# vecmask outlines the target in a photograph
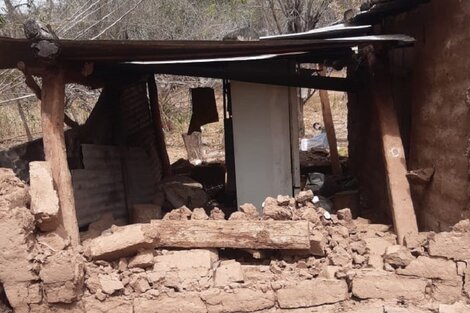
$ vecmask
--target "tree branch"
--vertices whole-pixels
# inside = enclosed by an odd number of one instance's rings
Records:
[[[126,16],[129,14],[139,6],[144,0],[139,0],[136,5],[127,11],[120,17],[114,22],[97,35],[90,39],[94,40],[98,38],[115,25],[119,22]]]
[[[274,21],[279,34],[282,34],[283,32],[277,17],[275,7],[274,2],[273,0],[269,0],[268,2],[270,7],[273,18]]]

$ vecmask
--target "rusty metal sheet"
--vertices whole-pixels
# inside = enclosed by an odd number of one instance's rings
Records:
[[[151,159],[144,149],[140,148],[129,148],[127,160],[129,189],[129,197],[131,202],[135,204],[138,203],[151,203],[155,195],[157,186],[159,179],[153,170],[154,166],[152,163]]]
[[[121,165],[120,155],[117,147],[109,146],[87,145],[82,145],[83,161],[85,169],[72,170],[72,180],[78,221],[80,227],[84,226],[98,219],[104,213],[112,212],[115,218],[125,218],[127,214],[125,195]]]

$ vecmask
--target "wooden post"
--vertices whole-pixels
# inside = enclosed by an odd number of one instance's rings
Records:
[[[418,230],[416,217],[411,197],[409,183],[406,176],[407,170],[403,145],[393,101],[392,93],[388,78],[389,78],[388,67],[384,64],[380,63],[372,52],[368,57],[371,70],[371,86],[372,98],[377,116],[382,142],[383,153],[386,171],[390,207],[392,213],[395,231],[397,235],[399,244],[402,244],[404,236],[409,233],[417,233]]]
[[[77,246],[80,242],[78,226],[76,215],[73,189],[72,185],[71,174],[68,167],[64,135],[64,123],[65,89],[64,71],[60,70],[50,71],[43,76],[43,82],[41,108],[42,127],[45,158],[51,165],[54,184],[58,194],[60,207],[60,216],[61,222],[71,241],[72,246]]]
[[[182,134],[183,141],[187,152],[188,159],[191,163],[192,162],[197,160],[204,161],[205,159],[202,149],[202,144],[201,133],[199,132],[193,132],[193,133],[189,135],[185,134]]]
[[[151,75],[148,80],[148,88],[150,104],[156,135],[156,140],[157,150],[160,158],[162,162],[163,176],[167,176],[171,175],[171,169],[170,162],[166,146],[165,139],[165,135],[163,131],[162,117],[159,103],[158,98],[158,91],[154,75]]]
[[[341,175],[342,171],[337,148],[337,143],[334,125],[331,110],[329,98],[327,90],[319,90],[319,93],[321,102],[323,118],[330,150],[330,160],[332,168],[332,173],[335,175]],[[322,68],[322,76],[326,76],[326,70]]]
[[[298,88],[293,87],[289,87],[289,108],[290,130],[291,152],[292,179],[293,185],[293,194],[296,195],[301,191],[301,178],[300,167],[299,144],[299,126],[298,107],[301,100],[299,96]]]

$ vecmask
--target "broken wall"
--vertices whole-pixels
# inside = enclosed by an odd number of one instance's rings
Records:
[[[374,214],[376,220],[391,223],[392,219],[390,213],[388,198],[387,183],[385,175],[385,167],[380,140],[379,126],[375,117],[371,97],[368,86],[368,67],[364,65],[354,69],[354,74],[363,84],[364,88],[360,88],[356,93],[350,93],[348,96],[348,129],[349,169],[354,176],[357,177],[360,183],[360,202],[362,208]]]
[[[80,169],[72,169],[72,176],[74,187],[78,217],[80,226],[84,226],[98,219],[103,214],[112,212],[115,218],[127,218],[128,208],[137,203],[148,203],[152,201],[158,184],[162,177],[162,164],[156,145],[156,134],[150,110],[146,81],[142,79],[135,79],[128,83],[124,83],[118,86],[112,85],[105,88],[95,108],[85,126],[80,141],[80,155],[83,165]]]
[[[147,82],[145,77],[130,76],[119,85],[109,85],[104,88],[94,108],[86,122],[78,127],[65,131],[65,136],[68,164],[72,173],[78,221],[82,227],[96,220],[103,214],[111,212],[119,219],[127,216],[127,207],[137,203],[147,203],[152,202],[157,183],[162,179],[162,162],[157,147],[156,130],[152,117],[147,90]],[[14,170],[15,174],[25,182],[29,182],[29,162],[45,160],[42,139],[38,139],[0,152],[0,165]]]
[[[434,167],[435,173],[432,181],[426,185],[411,185],[412,197],[421,229],[448,230],[450,225],[470,215],[469,151],[470,125],[470,78],[468,74],[470,67],[470,60],[467,55],[470,50],[470,42],[467,35],[470,24],[470,2],[453,0],[451,1],[432,1],[413,11],[391,18],[386,19],[382,26],[384,33],[401,33],[413,36],[417,40],[413,48],[392,49],[389,54],[389,61],[394,103],[397,112],[409,170]],[[362,180],[366,198],[378,199],[386,191],[385,187],[381,160],[376,158],[382,153],[373,125],[375,120],[369,104],[370,99],[365,91],[360,91],[349,105],[351,110],[358,110],[349,117],[351,126],[350,147],[354,147],[350,153],[353,165]],[[389,212],[386,201],[379,201],[375,203],[377,209],[384,212]]]
[[[200,208],[181,216],[181,220],[167,219],[163,221],[123,226],[112,226],[96,238],[84,240],[82,246],[72,247],[62,227],[42,231],[42,216],[29,209],[28,187],[13,175],[12,170],[0,169],[0,226],[3,236],[0,240],[0,307],[11,306],[15,312],[41,313],[46,312],[167,312],[245,313],[256,312],[274,313],[303,312],[396,313],[400,312],[431,313],[469,312],[468,302],[470,289],[470,270],[466,262],[470,257],[470,220],[462,221],[453,227],[452,232],[408,234],[405,239],[405,246],[398,245],[389,225],[372,224],[364,218],[353,219],[350,209],[339,210],[336,214],[326,214],[324,209],[313,204],[313,192],[302,192],[295,198],[284,196],[266,199],[262,216],[250,203],[239,208],[239,220],[212,215],[201,220]],[[30,189],[31,204],[44,202],[40,192],[45,185],[34,179]],[[31,176],[53,181],[47,172],[39,171],[47,162],[33,165]],[[49,191],[55,193],[52,184],[46,184]],[[251,250],[258,247],[264,250]]]

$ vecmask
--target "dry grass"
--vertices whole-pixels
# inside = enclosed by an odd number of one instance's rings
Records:
[[[187,154],[183,143],[182,134],[187,132],[191,116],[191,110],[189,101],[189,97],[182,96],[184,97],[180,101],[181,107],[179,108],[180,112],[184,112],[183,118],[176,120],[172,117],[169,122],[171,125],[171,130],[165,132],[168,153],[171,164],[181,158],[187,158]],[[223,115],[223,100],[220,88],[216,88],[216,100],[219,117],[219,121],[218,122],[205,125],[202,129],[202,137],[203,149],[209,154],[213,152],[224,152],[224,138]]]
[[[166,139],[170,162],[174,162],[180,158],[187,158],[187,156],[181,134],[186,132],[188,128],[190,119],[190,113],[189,99],[182,99],[180,103],[185,103],[185,107],[179,109],[186,113],[184,119],[172,120],[173,129],[166,132]],[[340,153],[343,157],[347,155],[347,97],[345,93],[341,92],[330,92],[330,102]],[[219,115],[219,122],[210,124],[203,127],[202,136],[203,147],[208,153],[215,152],[224,152],[224,146],[223,109],[221,90],[216,90],[216,97]],[[323,123],[320,100],[316,92],[309,100],[304,107],[304,119],[306,130],[306,137],[311,137],[319,133],[312,128],[313,122],[318,122]]]
[[[347,147],[347,95],[342,92],[329,92],[330,103],[336,135],[339,147]],[[311,137],[319,133],[313,129],[313,123],[318,122],[323,125],[323,120],[320,99],[318,93],[315,93],[304,106],[305,137]]]
[[[36,139],[42,136],[40,109],[40,104],[38,100],[19,100],[15,102],[9,102],[6,104],[0,106],[0,150],[7,149],[12,146]],[[78,99],[66,109],[66,114],[81,125],[85,122],[91,112],[91,108],[87,105],[82,105]]]
[[[40,106],[38,101],[31,101],[19,100],[19,101],[0,106],[0,150],[23,142],[28,141],[28,130],[33,140],[41,136],[40,117]],[[168,151],[171,163],[187,156],[181,134],[186,133],[188,128],[191,115],[191,111],[188,88],[183,88],[173,91],[173,95],[169,98],[161,98],[164,122],[168,125],[165,132]],[[219,115],[219,122],[208,124],[203,127],[202,136],[203,148],[207,153],[224,152],[223,102],[220,88],[216,88],[216,98]],[[347,154],[347,119],[346,94],[339,92],[330,92],[330,99],[333,118],[341,154]],[[315,93],[304,106],[304,116],[306,137],[310,137],[319,133],[312,128],[313,122],[322,122],[321,106],[318,93]],[[91,105],[84,105],[77,100],[67,108],[67,114],[82,125],[86,120],[91,110]],[[25,119],[21,119],[21,111],[23,112]]]

